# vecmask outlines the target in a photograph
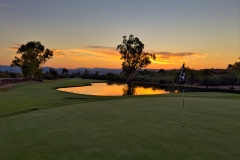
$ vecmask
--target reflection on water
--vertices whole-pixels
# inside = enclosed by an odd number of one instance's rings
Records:
[[[171,87],[169,88],[164,88],[157,86],[149,86],[151,85],[146,86],[142,86],[134,84],[125,84],[107,83],[93,83],[89,86],[74,87],[64,88],[60,88],[56,90],[74,93],[79,94],[93,95],[110,96],[129,95],[140,95],[157,94],[161,94],[174,93],[179,91]]]

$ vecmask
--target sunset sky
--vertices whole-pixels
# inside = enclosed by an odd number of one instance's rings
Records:
[[[147,68],[164,69],[180,68],[183,62],[188,66],[195,69],[206,68],[226,68],[228,64],[231,64],[239,60],[240,54],[240,0],[0,0],[0,65],[9,65],[16,55],[17,48],[22,44],[25,44],[30,41],[40,41],[45,47],[54,51],[54,56],[44,66],[54,67],[76,68],[82,67],[89,68],[121,68],[120,54],[116,50],[117,45],[121,44],[123,35],[128,36],[132,34],[140,39],[145,45],[145,52],[156,53],[157,59]]]

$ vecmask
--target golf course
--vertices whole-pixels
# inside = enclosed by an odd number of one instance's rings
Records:
[[[182,93],[178,93],[155,95],[121,96],[94,96],[57,91],[56,89],[61,87],[82,86],[87,85],[93,82],[103,82],[98,80],[92,80],[76,78],[67,78],[65,79],[27,82],[0,88],[0,160],[19,159],[37,159],[61,160],[72,159],[105,159],[113,160],[154,159],[201,160],[240,160],[240,94],[209,92],[185,92],[184,122],[185,127],[183,127],[183,104]]]

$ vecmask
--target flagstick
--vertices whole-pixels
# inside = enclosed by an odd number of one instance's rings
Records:
[[[184,83],[183,85],[183,123],[182,127],[185,127],[184,118]]]

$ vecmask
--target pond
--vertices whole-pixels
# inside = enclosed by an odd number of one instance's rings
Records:
[[[59,88],[56,90],[67,92],[79,94],[93,95],[102,96],[113,96],[132,95],[143,95],[158,94],[162,94],[175,93],[179,92],[179,91],[173,88],[167,88],[152,86],[143,86],[134,84],[130,85],[125,84],[107,83],[91,83],[91,85],[87,86],[74,87],[64,88]]]

